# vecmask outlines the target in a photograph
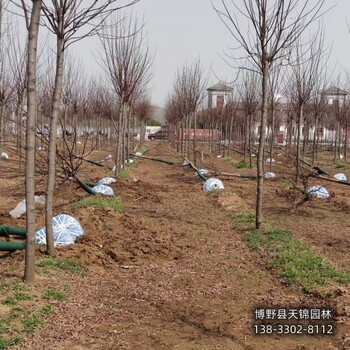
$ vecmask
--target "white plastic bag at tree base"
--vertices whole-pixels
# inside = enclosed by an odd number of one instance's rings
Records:
[[[16,218],[16,219],[26,212],[26,200],[24,199],[23,201],[19,202],[15,208],[11,211],[8,213],[10,214],[12,218]],[[34,196],[35,203],[43,204],[44,205],[46,201],[46,200],[45,196]]]
[[[347,179],[346,175],[342,173],[337,173],[339,174],[335,174],[334,177],[338,180],[343,181],[347,181]]]
[[[198,169],[198,171],[201,175],[205,175],[209,174],[209,171],[206,169]],[[198,174],[196,171],[195,174],[196,175],[198,176]]]
[[[264,178],[267,179],[276,178],[276,174],[272,172],[267,172],[264,174]]]
[[[339,157],[341,161],[344,157],[344,155],[340,154]]]
[[[314,186],[310,188],[309,188],[307,192],[310,197],[319,198],[325,199],[330,197],[330,196],[327,190],[323,187],[319,185],[315,186]]]
[[[2,158],[5,159],[9,159],[9,157],[7,153],[6,152],[2,152],[1,155]]]
[[[93,191],[97,192],[95,193],[100,193],[106,195],[113,196],[114,194],[114,192],[112,188],[103,184],[99,184],[99,185],[93,187]]]
[[[272,158],[273,159],[267,158],[266,161],[268,163],[272,162],[272,163],[276,161]]]
[[[224,189],[224,186],[221,180],[213,178],[210,178],[204,183],[203,188],[204,191],[208,192],[213,190]]]
[[[111,177],[104,177],[98,181],[98,184],[105,185],[107,185],[117,182],[116,179],[115,179]]]
[[[61,214],[54,217],[52,222],[53,232],[54,246],[63,246],[75,243],[77,237],[83,235],[83,229],[79,222],[74,218],[66,214]],[[46,245],[46,229],[45,227],[35,232],[35,244],[40,245]]]
[[[134,162],[134,160],[132,159],[127,160],[126,158],[125,163],[126,163],[130,164]]]

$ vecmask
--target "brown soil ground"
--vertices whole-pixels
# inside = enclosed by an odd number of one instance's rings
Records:
[[[144,159],[138,161],[139,167],[129,169],[133,177],[129,180],[121,180],[112,186],[124,205],[121,215],[107,209],[80,208],[71,209],[70,204],[86,195],[75,184],[66,182],[56,192],[56,213],[68,213],[77,218],[84,228],[84,236],[75,244],[58,250],[58,256],[78,258],[87,270],[86,276],[72,276],[61,282],[70,285],[69,299],[57,304],[43,327],[33,336],[27,336],[18,349],[82,350],[89,349],[111,350],[118,349],[177,349],[181,350],[228,349],[235,350],[350,349],[350,290],[347,285],[340,287],[330,287],[326,298],[324,292],[308,296],[298,287],[289,287],[259,260],[259,255],[248,248],[241,234],[234,229],[234,213],[251,213],[254,209],[255,181],[233,177],[224,179],[225,192],[209,195],[201,190],[202,182],[190,171],[184,169],[166,143],[152,143],[153,149],[148,155],[178,162],[176,167]],[[279,228],[291,230],[295,235],[342,270],[350,273],[350,237],[349,228],[350,188],[329,183],[326,187],[336,195],[328,200],[313,200],[295,207],[298,196],[279,180],[266,181],[264,216]],[[278,305],[288,308],[302,306],[308,307],[327,306],[336,308],[336,336],[254,336],[253,331],[253,308],[261,306],[269,308]],[[25,215],[15,221],[7,214],[25,194],[17,178],[1,181],[0,225],[25,226]],[[24,252],[9,254],[0,251],[0,271],[1,281],[12,276],[21,278]],[[254,170],[236,169],[231,162],[225,162],[222,158],[210,157],[205,160],[207,168],[220,171],[253,174]],[[95,181],[108,173],[105,169],[88,165],[84,173],[85,179]],[[35,286],[39,291],[52,282],[48,277],[38,276]],[[286,171],[283,157],[272,166],[276,173]],[[38,227],[43,226],[43,209],[38,206]],[[94,153],[95,159],[102,159],[108,152]],[[10,269],[15,265],[20,266],[16,272]]]

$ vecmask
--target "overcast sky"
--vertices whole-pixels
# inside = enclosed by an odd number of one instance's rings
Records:
[[[219,78],[228,81],[234,76],[232,69],[219,57],[228,46],[234,46],[235,43],[213,9],[210,0],[141,0],[138,4],[134,6],[133,12],[144,19],[146,30],[148,34],[149,47],[155,55],[155,64],[154,75],[151,86],[153,103],[162,106],[167,96],[171,91],[175,73],[185,62],[190,63],[200,57],[204,69],[208,72],[212,70],[218,77],[211,73],[209,85],[215,84]],[[350,70],[350,35],[347,28],[346,15],[350,24],[350,0],[326,0],[327,8],[337,5],[323,16],[326,34],[326,42],[328,46],[333,45],[330,61],[331,66],[343,67]],[[91,52],[91,47],[87,40],[78,44],[78,50],[89,48]],[[213,0],[214,3],[219,5],[220,0]]]

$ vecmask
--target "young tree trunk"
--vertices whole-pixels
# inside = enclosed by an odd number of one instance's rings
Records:
[[[311,164],[313,165],[316,160],[316,146],[318,131],[318,119],[316,115],[315,117],[314,126],[313,143],[312,157]]]
[[[301,154],[300,139],[302,132],[302,127],[303,113],[304,107],[302,103],[299,107],[299,114],[297,117],[297,134],[296,145],[297,149],[296,162],[296,179],[295,181],[297,185],[298,183],[301,172]]]
[[[140,147],[143,147],[145,140],[146,127],[146,123],[145,123],[144,119],[141,119],[140,132]]]
[[[45,224],[46,228],[47,250],[48,254],[52,256],[55,254],[53,236],[52,217],[53,219],[53,203],[55,183],[56,148],[57,132],[57,123],[61,110],[61,99],[63,75],[64,63],[64,40],[57,35],[57,40],[56,67],[54,89],[53,106],[50,124],[49,142],[48,159],[48,177],[46,191],[46,207]]]
[[[26,229],[27,233],[25,259],[25,266],[24,281],[31,284],[34,280],[35,260],[35,203],[34,199],[35,189],[35,167],[34,163],[35,157],[35,124],[37,109],[36,73],[37,61],[37,47],[40,16],[42,0],[33,0],[33,4],[31,17],[28,36],[28,46],[27,69],[28,79],[27,84],[28,88],[27,111],[26,155],[25,183],[26,197]]]
[[[344,149],[344,161],[347,162],[347,155],[348,139],[348,121],[346,121],[345,124],[345,132]]]
[[[267,112],[267,106],[268,102],[267,95],[268,82],[269,70],[269,62],[264,62],[262,74],[262,102],[261,125],[258,150],[257,161],[257,186],[256,209],[256,229],[261,229],[262,218],[263,196],[263,183],[264,159],[265,137],[266,132]]]
[[[248,139],[248,143],[249,161],[249,165],[251,169],[252,167],[252,153],[253,149],[252,140],[252,132],[253,116],[251,113],[249,116],[249,122]]]

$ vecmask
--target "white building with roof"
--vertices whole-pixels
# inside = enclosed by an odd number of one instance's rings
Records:
[[[225,106],[230,99],[231,99],[232,95],[233,88],[226,85],[222,83],[218,83],[208,88],[207,87],[208,95],[208,108],[221,108]]]

